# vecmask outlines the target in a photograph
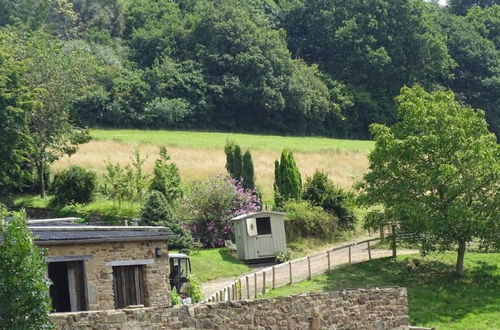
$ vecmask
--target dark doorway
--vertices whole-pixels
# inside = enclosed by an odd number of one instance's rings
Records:
[[[50,287],[50,294],[52,301],[52,308],[54,312],[59,312],[82,311],[87,310],[85,285],[84,280],[83,261],[73,261],[69,262],[50,262],[48,268],[48,275],[53,284]]]

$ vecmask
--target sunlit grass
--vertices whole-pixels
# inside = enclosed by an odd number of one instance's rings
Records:
[[[456,254],[452,253],[434,254],[426,258],[415,255],[400,256],[395,260],[389,259],[375,260],[344,267],[307,281],[284,287],[267,293],[265,297],[289,296],[293,294],[328,291],[360,287],[403,286],[408,288],[408,295],[411,324],[442,329],[500,329],[500,253],[485,254],[477,253],[467,253],[465,259],[466,271],[463,276],[458,276],[453,273]]]

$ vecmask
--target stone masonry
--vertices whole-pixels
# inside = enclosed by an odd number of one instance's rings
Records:
[[[271,299],[262,299],[250,301],[243,301],[212,303],[191,306],[157,307],[87,312],[52,314],[51,318],[58,329],[68,330],[73,329],[91,330],[106,329],[267,329],[409,329],[407,289],[398,287],[385,288],[356,289]]]
[[[168,255],[164,241],[144,241],[132,242],[127,242],[98,243],[82,244],[72,244],[44,246],[47,257],[75,256],[84,255],[90,255],[89,259],[85,261],[85,273],[89,306],[89,310],[106,310],[114,308],[113,276],[112,267],[105,264],[111,261],[150,259],[155,261],[151,264],[144,265],[145,299],[146,306],[165,306],[170,304],[169,292],[168,265]],[[158,259],[155,255],[155,248],[162,248],[164,252]]]

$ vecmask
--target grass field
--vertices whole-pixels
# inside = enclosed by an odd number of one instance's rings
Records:
[[[202,283],[208,281],[215,279],[242,275],[243,274],[248,272],[252,269],[227,251],[227,249],[223,248],[214,248],[212,249],[202,249],[197,252],[192,252],[189,257],[191,261],[192,271]]]
[[[282,149],[287,148],[293,149],[303,178],[312,175],[317,169],[326,171],[333,181],[344,189],[350,189],[355,181],[359,180],[368,167],[367,153],[373,146],[373,142],[369,141],[344,140],[312,137],[289,137],[243,134],[176,131],[107,130],[106,130],[92,130],[91,134],[94,139],[81,147],[75,155],[61,159],[52,166],[54,174],[71,165],[79,165],[95,170],[99,175],[105,172],[105,161],[117,162],[123,164],[129,163],[133,152],[138,148],[147,159],[144,168],[150,174],[161,145],[167,146],[172,159],[178,166],[184,181],[204,179],[212,175],[225,173],[225,156],[223,148],[227,140],[231,140],[241,145],[244,150],[248,148],[252,151],[257,184],[263,193],[266,201],[273,197],[274,161],[279,158]]]
[[[303,152],[315,152],[327,150],[368,151],[373,147],[373,141],[335,139],[318,137],[296,137],[268,135],[229,133],[185,131],[147,130],[91,130],[91,137],[97,140],[114,140],[119,141],[158,145],[167,145],[172,147],[209,148],[219,149],[223,148],[227,141],[230,140],[237,142],[243,149],[280,151],[285,148]]]
[[[439,329],[500,329],[500,253],[485,254],[475,253],[468,253],[465,260],[466,272],[462,278],[452,273],[456,255],[452,253],[436,254],[425,258],[415,255],[400,256],[395,260],[386,258],[344,267],[322,276],[317,277],[311,280],[277,289],[266,294],[266,297],[288,296],[294,294],[312,292],[319,292],[360,287],[403,286],[408,288],[408,294],[410,314],[410,323],[414,325],[432,327]]]

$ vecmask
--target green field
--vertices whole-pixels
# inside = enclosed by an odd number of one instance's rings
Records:
[[[207,148],[223,148],[227,140],[231,140],[236,142],[244,149],[248,148],[256,150],[269,150],[280,151],[285,148],[287,148],[297,151],[311,152],[327,150],[368,151],[374,146],[373,141],[349,140],[315,137],[298,137],[267,135],[229,133],[207,132],[181,131],[153,130],[91,130],[91,137],[98,140],[115,140],[127,142],[135,142],[159,145],[166,145],[180,147]]]
[[[432,327],[439,329],[500,329],[500,253],[485,254],[475,253],[466,254],[466,272],[461,278],[453,273],[453,264],[457,255],[451,253],[446,253],[425,258],[415,255],[400,256],[395,260],[386,258],[344,267],[322,276],[317,277],[311,280],[277,289],[268,293],[264,297],[288,296],[294,294],[313,292],[319,292],[360,287],[403,286],[408,288],[408,294],[410,314],[410,323],[414,325]]]

